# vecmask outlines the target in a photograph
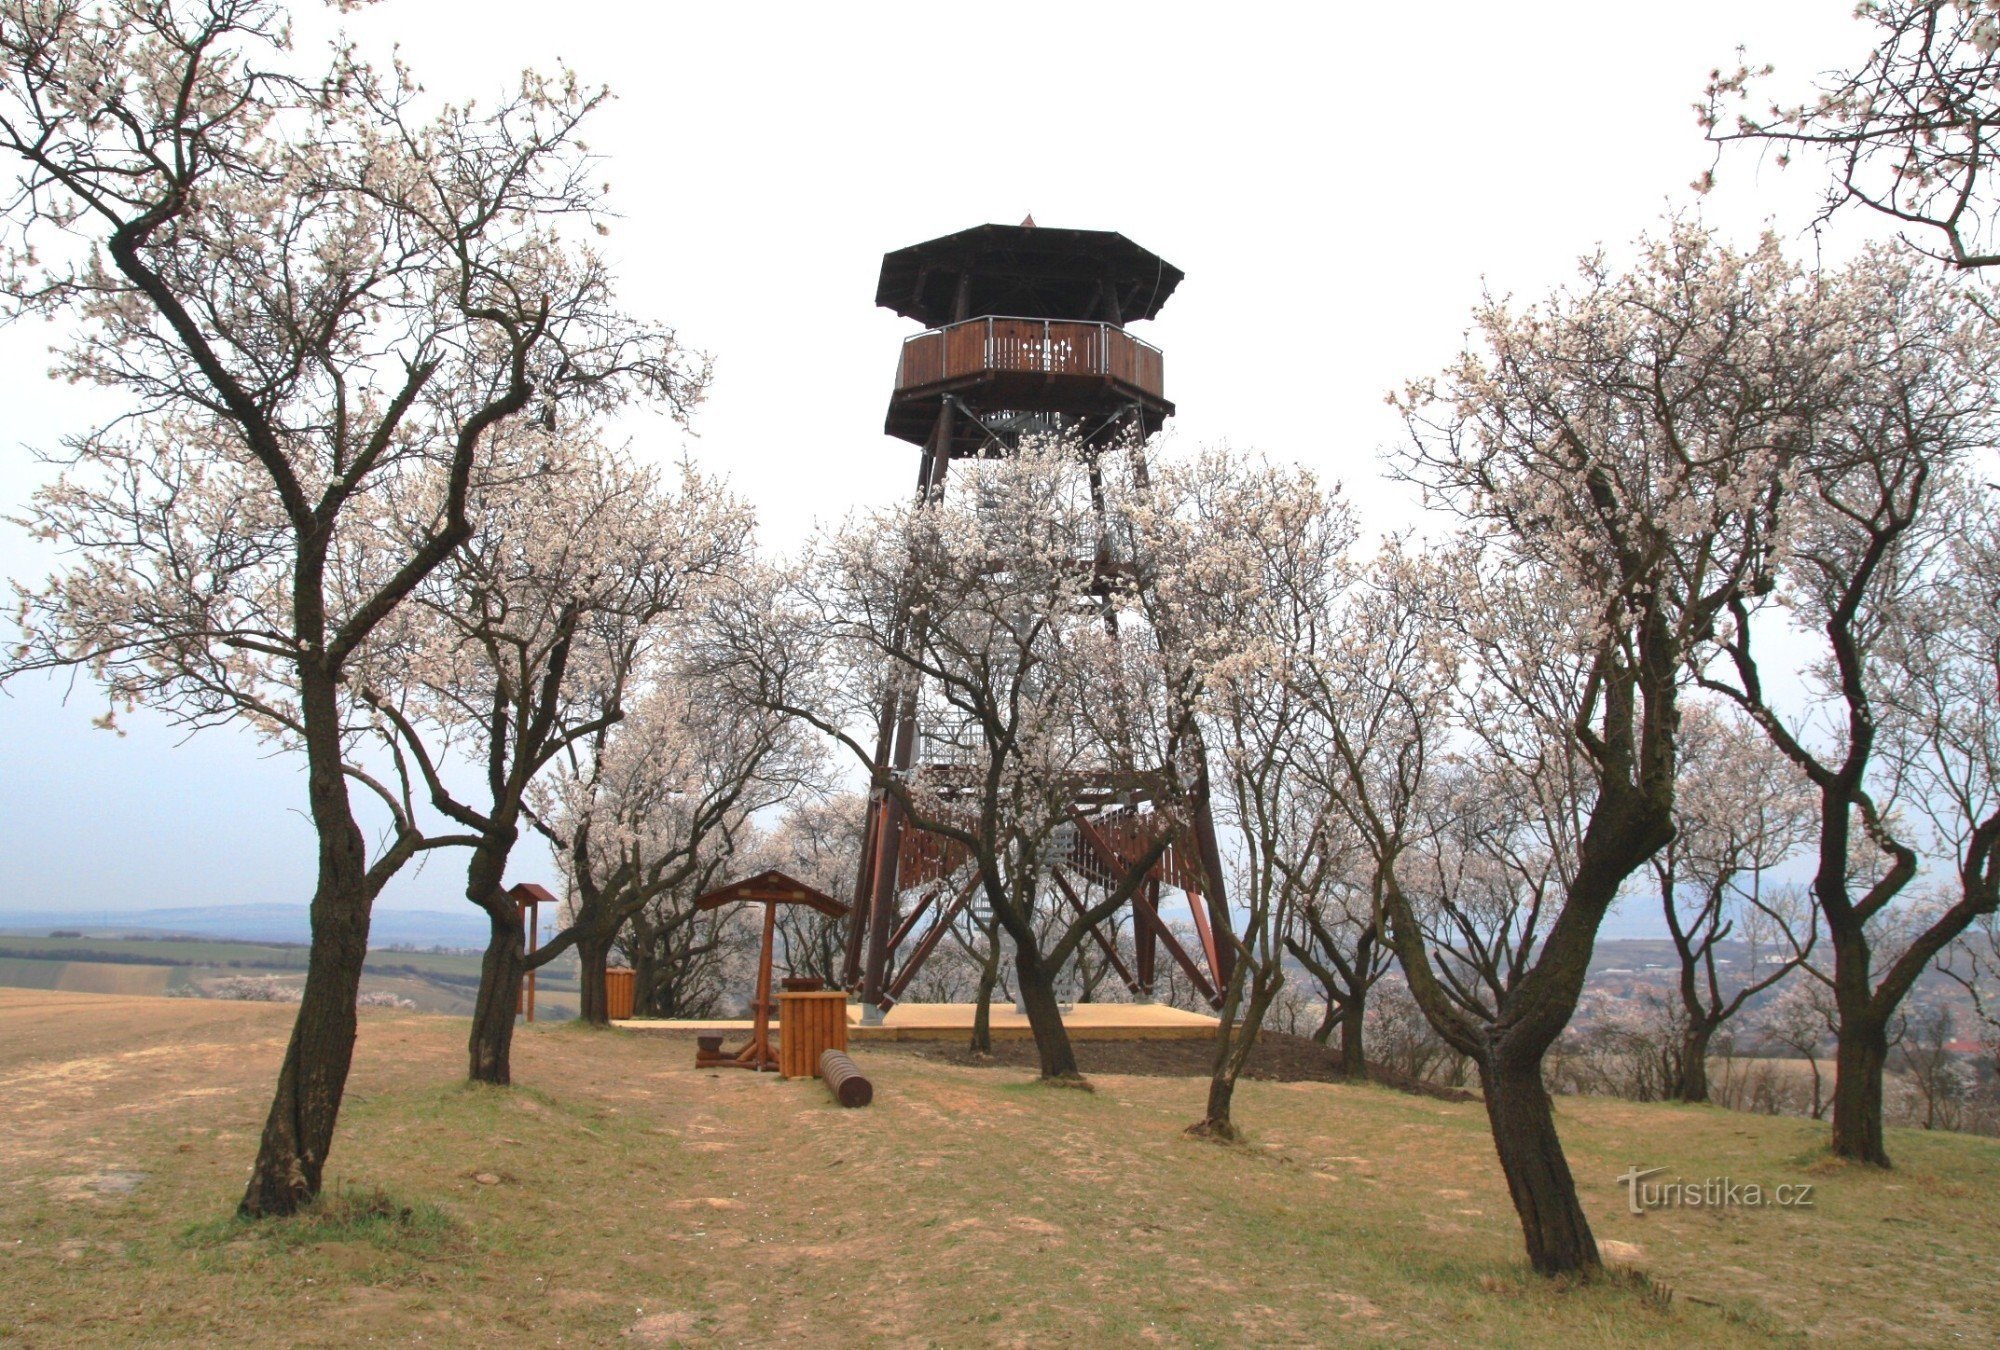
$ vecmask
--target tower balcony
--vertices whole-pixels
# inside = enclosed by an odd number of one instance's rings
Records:
[[[1174,411],[1164,396],[1162,351],[1112,323],[987,316],[917,333],[904,341],[885,431],[920,446],[930,437],[941,402],[949,394],[975,410],[1049,412],[1087,417],[1139,404],[1149,433]]]

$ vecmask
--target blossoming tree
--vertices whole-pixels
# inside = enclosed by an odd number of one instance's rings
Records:
[[[699,397],[708,372],[665,331],[620,312],[605,261],[582,242],[599,214],[599,190],[576,129],[603,95],[532,73],[493,104],[437,105],[400,65],[384,71],[343,46],[317,61],[292,50],[285,10],[268,0],[54,0],[0,8],[0,148],[17,168],[1,217],[0,291],[14,307],[72,321],[57,373],[101,387],[122,404],[110,421],[66,440],[61,473],[30,508],[33,526],[76,559],[21,602],[25,640],[9,669],[85,665],[120,706],[145,702],[192,726],[241,720],[301,751],[319,857],[306,988],[242,1206],[246,1214],[288,1213],[318,1191],[355,1042],[355,999],[374,896],[426,840],[392,789],[379,797],[392,822],[388,845],[371,853],[349,791],[356,782],[347,665],[378,627],[469,535],[468,494],[492,432],[524,413],[566,421],[643,396],[682,413]],[[343,594],[331,576],[342,547],[379,488],[418,472],[442,475],[436,514],[368,587]]]
[[[466,897],[485,912],[491,925],[469,1041],[470,1078],[505,1085],[526,949],[519,908],[502,886],[532,785],[553,761],[623,718],[627,696],[655,665],[707,582],[747,556],[750,512],[715,483],[684,465],[676,481],[628,453],[606,450],[584,435],[560,436],[537,423],[514,428],[497,444],[469,498],[470,535],[377,632],[361,654],[351,677],[396,762],[414,766],[432,808],[475,839],[466,862]],[[349,572],[366,577],[374,557],[396,558],[435,518],[441,485],[434,473],[391,497],[380,532],[363,542]],[[450,763],[459,757],[479,767],[477,793],[448,785]]]
[[[1521,311],[1491,301],[1475,313],[1475,342],[1441,380],[1413,385],[1401,402],[1412,433],[1402,468],[1469,527],[1442,572],[1417,579],[1410,611],[1454,654],[1459,670],[1440,687],[1438,659],[1408,662],[1404,681],[1385,681],[1364,663],[1333,686],[1354,708],[1332,720],[1357,822],[1383,856],[1386,927],[1414,997],[1443,1038],[1477,1063],[1495,1141],[1534,1269],[1549,1274],[1597,1267],[1600,1258],[1557,1135],[1540,1064],[1576,1009],[1598,928],[1628,878],[1672,838],[1680,694],[1687,665],[1732,601],[1769,589],[1776,518],[1827,355],[1812,291],[1770,240],[1746,255],[1723,248],[1696,227],[1675,223],[1624,272],[1589,258],[1577,286]],[[1497,819],[1460,826],[1471,871],[1436,890],[1441,909],[1427,917],[1414,902],[1407,806],[1422,803],[1422,765],[1438,757],[1450,724]],[[1407,730],[1364,740],[1346,731],[1373,716],[1400,718]]]

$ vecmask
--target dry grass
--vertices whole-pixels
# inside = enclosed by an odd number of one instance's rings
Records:
[[[2000,1145],[1971,1138],[1895,1133],[1893,1174],[1827,1166],[1818,1153],[1823,1126],[1702,1109],[1565,1101],[1562,1126],[1594,1224],[1652,1277],[1566,1287],[1528,1278],[1479,1107],[1323,1083],[1245,1083],[1238,1096],[1249,1147],[1186,1139],[1204,1085],[1183,1079],[1100,1077],[1095,1094],[1043,1090],[1018,1070],[969,1068],[862,1048],[856,1057],[877,1081],[874,1107],[843,1113],[816,1084],[694,1068],[684,1041],[564,1027],[523,1033],[513,1091],[459,1087],[464,1022],[419,1014],[368,1014],[326,1203],[306,1221],[247,1225],[230,1218],[292,1010],[281,1007],[0,990],[0,1342],[43,1344],[241,1340],[307,1344],[419,1338],[459,1343],[737,1340],[865,1344],[1328,1343],[1370,1338],[1497,1343],[1762,1340],[1775,1332],[1868,1343],[1986,1341],[2000,1318],[1991,1254],[2000,1247]],[[1632,1164],[1753,1181],[1817,1184],[1813,1211],[1682,1211],[1630,1217],[1613,1178]]]

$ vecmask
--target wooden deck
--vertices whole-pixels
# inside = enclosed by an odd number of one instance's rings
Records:
[[[1072,1040],[1206,1039],[1214,1034],[1217,1018],[1161,1005],[1095,1003],[1076,1005],[1063,1016]],[[969,1035],[977,1005],[970,1003],[897,1004],[879,1026],[862,1025],[857,1003],[847,1007],[850,1042],[889,1041],[958,1040]],[[738,1037],[752,1028],[750,1019],[689,1020],[631,1019],[613,1023],[628,1030],[689,1034],[714,1033]],[[1015,1012],[1010,1004],[995,1004],[992,1010],[992,1035],[999,1040],[1030,1039],[1031,1031],[1025,1016]]]

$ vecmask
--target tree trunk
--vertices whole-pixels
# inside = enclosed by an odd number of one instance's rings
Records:
[[[642,1016],[670,1017],[672,1010],[663,1006],[661,965],[656,933],[643,923],[643,916],[636,914],[631,922],[627,950],[634,974],[635,1012]]]
[[[1481,1082],[1496,1148],[1520,1220],[1531,1265],[1540,1274],[1589,1273],[1601,1267],[1599,1252],[1580,1202],[1554,1125],[1552,1104],[1542,1081],[1538,1063],[1508,1064],[1494,1057],[1479,1060]]]
[[[1053,979],[1028,943],[1016,942],[1016,968],[1019,992],[1036,1043],[1042,1079],[1069,1082],[1081,1081],[1072,1045],[1061,1017]]]
[[[1239,1137],[1231,1116],[1236,1074],[1218,1072],[1211,1077],[1204,1118],[1192,1131],[1218,1140],[1233,1141]]]
[[[1883,1082],[1888,1047],[1884,1020],[1848,1015],[1843,1010],[1836,1048],[1836,1076],[1833,1092],[1832,1152],[1837,1156],[1884,1167],[1892,1165],[1885,1149],[1883,1117]]]
[[[1340,1007],[1329,994],[1323,1015],[1317,1027],[1311,1034],[1311,1039],[1321,1045],[1326,1047],[1330,1042],[1332,1032],[1339,1023]]]
[[[491,932],[483,960],[469,1041],[469,1080],[507,1087],[511,1081],[511,1047],[525,966],[525,933],[519,906],[503,895],[487,909]]]
[[[991,1022],[991,1000],[999,979],[1001,955],[1000,934],[997,925],[991,925],[987,932],[988,950],[981,967],[977,987],[976,1005],[970,1047],[972,1054],[992,1055]]]
[[[1364,996],[1356,996],[1341,1008],[1341,1065],[1343,1076],[1352,1081],[1364,1081],[1367,1076],[1364,1035],[1366,1005]]]
[[[1706,1061],[1715,1025],[1693,1020],[1684,1034],[1681,1051],[1679,1083],[1673,1085],[1672,1098],[1683,1102],[1694,1103],[1706,1103],[1711,1100]]]
[[[370,906],[365,841],[353,818],[342,767],[336,688],[332,679],[307,670],[301,677],[301,702],[306,728],[309,803],[319,842],[318,879],[310,909],[311,937],[306,982],[274,1097],[239,1211],[247,1217],[289,1215],[319,1193],[356,1040],[356,998],[366,956]]]
[[[609,1019],[606,972],[612,943],[611,936],[597,937],[579,937],[575,945],[579,956],[580,1018],[593,1026],[608,1027]]]

